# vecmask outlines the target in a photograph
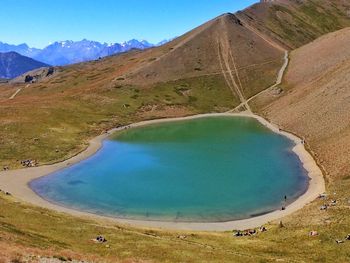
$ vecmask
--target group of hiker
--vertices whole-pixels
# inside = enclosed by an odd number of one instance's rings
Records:
[[[320,205],[320,210],[328,210],[328,208],[332,207],[337,205],[337,200],[335,199],[331,199],[330,201],[326,203],[326,201],[321,207]],[[345,242],[346,241],[350,241],[350,234],[349,234],[343,239],[339,239],[335,240],[337,244],[340,244]],[[328,198],[328,194],[324,193],[322,194],[320,194],[318,198],[323,200],[327,200]],[[318,236],[318,232],[316,231],[311,231],[309,235],[312,236]],[[334,194],[336,194],[335,192]]]
[[[20,162],[23,167],[36,167],[38,164],[39,163],[35,160],[29,159],[25,160],[21,160]],[[10,168],[8,165],[4,165],[6,166],[3,166],[3,171],[7,171],[11,169]]]
[[[38,165],[38,162],[36,160],[28,159],[27,160],[23,160],[21,161],[21,165],[24,167],[34,167]]]
[[[263,226],[258,229],[259,230],[254,229],[250,229],[242,231],[238,231],[234,233],[235,238],[236,237],[251,236],[255,235],[260,232],[260,233],[265,232],[267,231],[266,227]]]
[[[350,234],[349,234],[343,239],[337,239],[334,241],[338,244],[341,244],[345,242],[346,241],[350,241]],[[314,237],[319,235],[320,234],[316,231],[311,231],[309,234],[310,237]]]
[[[348,234],[345,238],[344,240],[336,240],[336,243],[339,244],[344,243],[346,241],[350,241],[350,234]]]
[[[326,210],[330,207],[338,205],[337,204],[337,200],[333,199],[328,203],[324,203],[320,208],[320,210]],[[328,195],[326,194],[320,194],[319,197],[319,199],[323,199],[323,200],[327,199]]]
[[[104,243],[108,241],[101,235],[99,235],[94,239],[93,240],[94,242],[99,243]]]

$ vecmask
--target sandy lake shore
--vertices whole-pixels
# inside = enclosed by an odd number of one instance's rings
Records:
[[[65,161],[55,164],[23,169],[4,171],[0,172],[0,189],[10,193],[15,197],[23,201],[34,205],[77,216],[141,227],[158,228],[180,230],[203,231],[224,231],[236,229],[246,229],[258,227],[271,221],[277,220],[300,209],[317,198],[320,194],[325,192],[325,184],[322,172],[311,155],[305,148],[300,138],[294,135],[281,130],[277,127],[258,115],[244,113],[224,113],[204,114],[180,118],[164,119],[145,121],[125,126],[131,128],[150,124],[214,116],[237,116],[254,118],[274,132],[287,137],[295,143],[293,150],[299,157],[310,179],[307,191],[294,202],[287,206],[286,210],[280,211],[280,210],[252,218],[240,220],[224,222],[196,223],[197,222],[170,222],[122,219],[102,216],[76,210],[57,205],[49,202],[40,197],[29,187],[29,183],[35,179],[49,174],[77,163],[87,158],[97,152],[101,147],[103,140],[107,138],[114,132],[125,129],[125,127],[116,128],[92,139],[87,149],[75,156]]]

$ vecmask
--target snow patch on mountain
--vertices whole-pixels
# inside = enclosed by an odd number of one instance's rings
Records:
[[[162,45],[170,41],[168,40],[164,40],[156,44],[149,43],[147,40],[141,40],[133,39],[120,43],[102,43],[85,39],[78,41],[67,40],[51,43],[43,49],[31,48],[25,43],[18,45],[12,45],[0,42],[0,52],[9,52],[13,51],[23,55],[48,64],[57,66],[70,64],[88,61],[128,51],[132,49],[142,49],[140,50]]]

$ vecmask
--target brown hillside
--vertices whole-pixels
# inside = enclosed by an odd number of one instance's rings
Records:
[[[259,3],[252,6],[237,14],[242,21],[262,33],[269,36],[287,48],[292,49],[302,46],[319,37],[327,33],[339,30],[350,25],[350,2],[347,0],[276,0],[263,3]]]
[[[7,165],[12,169],[20,167],[20,160],[35,159],[41,164],[62,160],[86,148],[88,140],[110,128],[142,120],[214,112],[228,111],[239,104],[242,96],[247,98],[270,85],[282,63],[281,46],[292,49],[308,43],[323,34],[349,25],[348,13],[350,2],[346,0],[277,0],[270,3],[259,3],[237,14],[225,14],[163,46],[143,51],[133,51],[95,61],[58,68],[54,75],[29,85],[22,83],[0,83],[0,167]],[[0,262],[37,262],[27,257],[35,253],[37,261],[44,262],[44,256],[68,261],[72,258],[95,262],[144,262],[349,262],[349,240],[340,245],[335,240],[343,240],[350,232],[349,202],[350,174],[350,48],[350,28],[325,36],[292,52],[290,64],[282,86],[283,90],[275,89],[273,93],[265,92],[252,101],[252,108],[286,129],[304,137],[308,146],[325,169],[330,182],[327,186],[328,198],[316,200],[290,216],[283,218],[281,223],[273,222],[266,224],[267,232],[245,237],[234,237],[231,232],[220,233],[154,230],[103,223],[57,213],[29,205],[0,191]],[[109,240],[106,245],[92,243],[91,239],[102,233]],[[331,204],[331,200],[337,201],[325,211],[319,209],[325,204]],[[310,231],[317,231],[318,236],[309,236]]]
[[[257,100],[257,104],[267,116],[287,129],[304,136],[311,147],[317,154],[320,161],[333,178],[340,177],[347,177],[350,173],[350,91],[349,85],[350,81],[350,27],[325,36],[303,47],[292,52],[290,65],[285,80],[287,91],[278,99],[271,103],[267,103],[266,95]]]
[[[235,87],[242,89],[245,96],[250,97],[274,82],[278,70],[282,64],[283,52],[279,47],[269,42],[244,26],[234,14],[225,14],[199,27],[180,38],[174,43],[170,43],[165,46],[169,51],[168,53],[155,59],[147,65],[133,72],[129,72],[124,76],[125,80],[120,83],[125,83],[146,86],[161,82],[211,75],[216,76],[224,74],[228,82],[234,82],[229,86],[232,86],[234,95],[238,97]]]
[[[120,125],[145,119],[187,115],[201,113],[228,111],[238,105],[243,98],[248,98],[274,83],[278,71],[282,64],[283,52],[267,39],[260,36],[243,26],[234,14],[225,14],[186,34],[163,46],[143,51],[134,51],[96,61],[58,68],[54,75],[28,86],[24,84],[7,84],[0,91],[0,124],[1,138],[0,142],[1,164],[6,165],[17,166],[21,159],[35,159],[42,163],[63,158],[86,147],[87,139],[99,134],[103,130]],[[21,87],[14,100],[8,100],[9,96]]]
[[[294,24],[302,27],[295,31],[287,40],[295,46],[301,45],[297,36],[303,36],[303,25],[307,27],[307,32],[313,32],[311,37],[301,39],[306,42],[322,33],[319,28],[328,31],[344,25],[348,20],[344,13],[347,6],[346,1],[313,1],[277,1],[257,4],[237,14],[225,14],[195,29],[163,46],[143,51],[133,51],[100,60],[58,68],[54,75],[28,86],[24,84],[1,84],[0,93],[0,163],[4,165],[19,165],[17,160],[30,158],[37,159],[41,163],[63,158],[84,148],[88,139],[111,127],[145,119],[187,115],[208,112],[221,112],[229,110],[238,105],[243,98],[248,98],[274,83],[276,75],[282,64],[283,52],[277,36],[285,36],[273,32],[287,32],[294,27],[287,23],[280,23],[286,19],[285,13],[290,13],[298,17],[304,17],[313,10],[328,10],[326,18],[331,15],[335,21],[326,25],[316,16],[308,16],[307,24]],[[7,99],[19,89],[13,100]],[[318,26],[308,27],[311,22]]]

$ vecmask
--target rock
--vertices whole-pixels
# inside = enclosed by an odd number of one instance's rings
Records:
[[[50,76],[51,75],[55,72],[55,68],[53,67],[49,67],[48,71],[46,75],[46,77]]]
[[[33,76],[29,75],[26,75],[25,77],[25,81],[24,79],[25,83],[31,83],[29,82],[33,81]]]
[[[309,234],[309,236],[318,236],[319,235],[317,231],[311,231]]]
[[[284,90],[280,87],[275,87],[277,88],[273,89],[272,94],[275,96],[279,96],[283,91]]]

